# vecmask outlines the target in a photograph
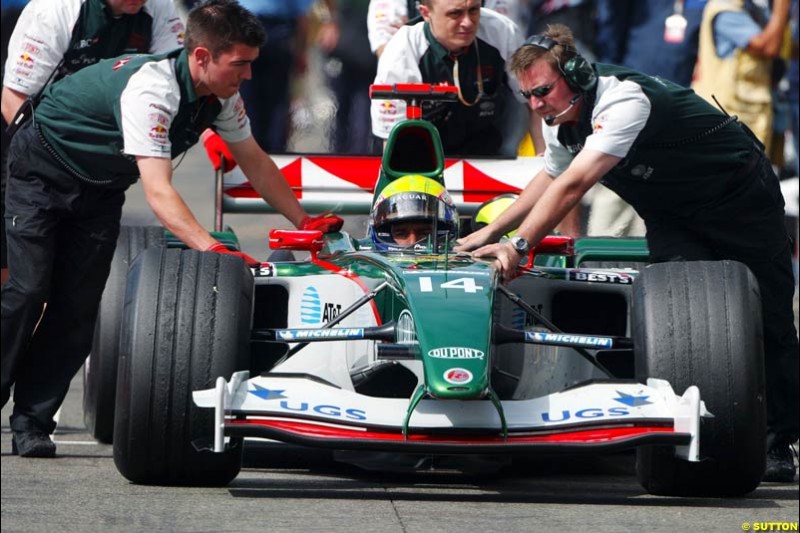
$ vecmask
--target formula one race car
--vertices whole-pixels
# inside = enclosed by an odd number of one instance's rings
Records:
[[[722,496],[747,494],[759,484],[764,469],[765,417],[760,301],[756,280],[743,265],[730,261],[653,264],[639,270],[586,266],[642,259],[623,242],[549,236],[536,245],[514,281],[502,284],[493,262],[451,252],[457,232],[451,209],[456,203],[443,187],[445,164],[436,128],[414,116],[395,126],[382,159],[370,238],[358,240],[344,233],[272,230],[269,243],[274,250],[308,252],[309,260],[264,263],[251,271],[237,257],[164,246],[147,247],[130,266],[121,322],[113,439],[116,468],[133,483],[223,485],[233,480],[241,469],[243,438],[259,437],[310,447],[349,451],[349,456],[502,456],[591,453],[636,448],[639,481],[652,494]],[[428,201],[435,230],[411,247],[386,246],[379,234],[379,206],[390,197],[379,194],[410,175],[439,184],[403,197]],[[373,97],[408,99],[414,108],[421,98],[451,98],[447,87],[373,87]]]

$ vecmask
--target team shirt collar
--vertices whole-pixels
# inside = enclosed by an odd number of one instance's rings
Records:
[[[192,103],[198,101],[198,96],[195,89],[194,83],[191,77],[188,61],[188,53],[184,48],[175,60],[175,68],[176,76],[181,92],[182,98],[185,102]]]

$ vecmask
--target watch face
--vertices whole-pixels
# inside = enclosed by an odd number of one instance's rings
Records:
[[[521,237],[517,236],[512,239],[512,243],[514,247],[519,253],[523,254],[527,252],[528,250],[527,242]]]

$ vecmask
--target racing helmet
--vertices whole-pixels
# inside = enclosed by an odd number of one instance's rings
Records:
[[[391,182],[380,192],[371,211],[369,221],[369,233],[376,251],[427,251],[433,253],[439,252],[446,242],[454,242],[459,234],[459,218],[454,202],[443,185],[432,179],[419,175],[405,175]],[[430,236],[415,242],[399,243],[393,235],[392,227],[400,223],[418,222],[430,224]]]
[[[493,222],[518,199],[518,194],[508,193],[494,197],[480,205],[471,221],[471,229],[474,232]],[[509,238],[516,234],[516,229],[507,233],[505,236]]]

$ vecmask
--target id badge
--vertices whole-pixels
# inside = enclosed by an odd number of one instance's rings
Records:
[[[673,14],[665,19],[665,24],[664,41],[670,43],[680,43],[684,41],[687,24],[686,18],[680,14]]]

